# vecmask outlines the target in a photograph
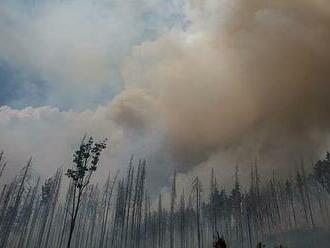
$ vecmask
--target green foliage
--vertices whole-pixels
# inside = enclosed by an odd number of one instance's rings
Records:
[[[91,136],[86,142],[86,135],[82,141],[79,149],[74,152],[73,157],[73,164],[74,164],[73,168],[67,170],[66,175],[73,180],[74,183],[77,188],[82,188],[86,186],[89,182],[90,176],[97,168],[101,153],[106,147],[107,138],[100,142],[95,142]]]
[[[328,152],[327,151],[325,159],[321,160],[320,160],[315,164],[314,169],[314,176],[315,178],[330,195],[330,153]]]

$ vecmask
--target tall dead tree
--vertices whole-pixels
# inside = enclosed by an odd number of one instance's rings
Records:
[[[107,247],[107,230],[109,219],[110,205],[113,192],[117,179],[118,175],[118,171],[111,183],[110,178],[110,173],[109,175],[106,183],[104,195],[104,210],[102,214],[102,223],[101,230],[100,247],[103,248],[104,246]]]
[[[7,162],[4,157],[4,151],[1,151],[0,154],[0,178],[1,178],[5,169],[7,165]]]
[[[174,172],[173,177],[171,193],[171,198],[170,215],[170,248],[174,248],[174,215],[176,199],[176,172]]]
[[[23,169],[23,175],[22,175],[20,180],[18,183],[18,188],[14,202],[13,206],[10,207],[7,212],[5,216],[5,220],[2,226],[1,227],[2,232],[0,244],[0,247],[6,247],[11,230],[15,222],[21,201],[25,188],[25,182],[27,178],[28,172],[30,168],[32,162],[32,158],[30,158],[27,163],[27,164]]]
[[[200,198],[201,194],[201,185],[198,177],[197,176],[193,182],[193,190],[195,191],[196,209],[196,219],[197,237],[197,247],[200,248],[202,247],[201,232],[201,227],[200,212],[200,208],[201,202]]]

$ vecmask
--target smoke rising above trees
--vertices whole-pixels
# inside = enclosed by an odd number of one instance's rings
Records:
[[[120,164],[132,153],[140,155],[161,165],[151,170],[157,178],[162,173],[169,175],[172,168],[186,172],[207,164],[214,168],[213,157],[232,155],[230,160],[219,163],[222,168],[233,167],[237,158],[252,159],[256,157],[269,162],[264,164],[268,171],[273,166],[283,165],[281,170],[286,171],[292,160],[303,156],[307,159],[316,159],[326,148],[328,143],[330,74],[328,68],[330,58],[329,39],[329,3],[325,1],[276,1],[248,0],[222,1],[207,0],[203,1],[185,1],[181,6],[181,16],[170,29],[163,28],[157,37],[134,45],[118,64],[123,83],[121,91],[108,103],[89,110],[60,110],[55,107],[26,108],[19,110],[3,106],[0,111],[3,147],[10,154],[16,145],[10,137],[14,135],[19,144],[30,143],[31,148],[21,147],[19,163],[27,156],[36,152],[36,157],[40,159],[38,148],[44,140],[53,140],[54,146],[62,153],[63,142],[68,149],[72,146],[72,141],[85,132],[91,133],[92,128],[85,116],[90,114],[99,121],[96,125],[100,135],[115,137],[113,154],[125,147],[127,153],[119,152],[111,157],[116,159],[111,164]],[[51,133],[70,133],[73,137],[59,139]],[[40,138],[33,140],[25,133],[38,134]],[[145,4],[151,12],[157,7]],[[83,84],[76,83],[75,87],[85,88]],[[54,15],[64,6],[52,11]],[[59,123],[54,128],[53,121]],[[88,87],[94,87],[92,82]],[[161,172],[158,176],[157,169]]]

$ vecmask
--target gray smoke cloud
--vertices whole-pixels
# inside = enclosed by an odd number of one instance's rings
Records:
[[[328,135],[330,111],[330,72],[328,68],[330,64],[330,4],[326,1],[287,1],[238,0],[234,1],[195,1],[188,7],[187,12],[192,24],[185,32],[173,31],[153,42],[145,43],[135,48],[131,57],[127,59],[123,70],[126,77],[126,84],[132,87],[141,88],[158,101],[160,113],[167,128],[167,137],[174,157],[181,169],[188,169],[195,165],[208,160],[217,153],[232,149],[237,152],[236,156],[254,156],[273,159],[277,162],[292,162],[300,157],[306,156],[310,159],[326,147]]]
[[[186,174],[180,177],[188,177],[193,172],[205,174],[205,168],[216,167],[224,180],[232,175],[236,162],[248,169],[251,160],[258,158],[265,166],[266,171],[275,167],[280,171],[288,172],[288,166],[303,157],[309,161],[315,158],[328,147],[330,115],[330,2],[323,0],[310,1],[306,0],[211,0],[197,1],[185,2],[185,14],[186,22],[165,32],[158,38],[137,44],[120,65],[125,88],[108,104],[95,110],[77,112],[53,111],[58,121],[58,130],[52,130],[54,123],[48,115],[39,115],[40,109],[18,111],[2,107],[2,133],[0,137],[8,148],[13,143],[11,138],[22,134],[15,143],[22,145],[28,132],[49,139],[58,140],[53,133],[64,133],[59,144],[76,142],[81,132],[90,132],[102,136],[115,136],[114,148],[107,158],[113,168],[125,166],[131,154],[146,158],[151,168],[149,174],[153,185],[164,185],[174,168]],[[42,143],[26,137],[32,144]],[[28,117],[24,116],[24,111],[29,112]],[[50,164],[49,158],[45,163]]]

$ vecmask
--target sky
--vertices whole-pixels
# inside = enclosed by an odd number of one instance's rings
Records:
[[[137,1],[101,0],[1,0],[0,6],[0,110],[0,147],[10,162],[8,178],[32,155],[35,170],[44,175],[54,172],[57,167],[70,165],[72,152],[85,133],[99,138],[106,137],[110,139],[109,148],[103,156],[101,174],[106,171],[125,170],[131,155],[147,159],[150,183],[156,191],[167,186],[174,170],[178,171],[180,180],[185,181],[197,174],[207,179],[209,171],[214,167],[224,185],[231,181],[237,163],[245,174],[256,159],[265,172],[276,170],[281,174],[289,174],[301,159],[312,164],[329,146],[330,99],[330,3],[325,0],[144,0]]]

